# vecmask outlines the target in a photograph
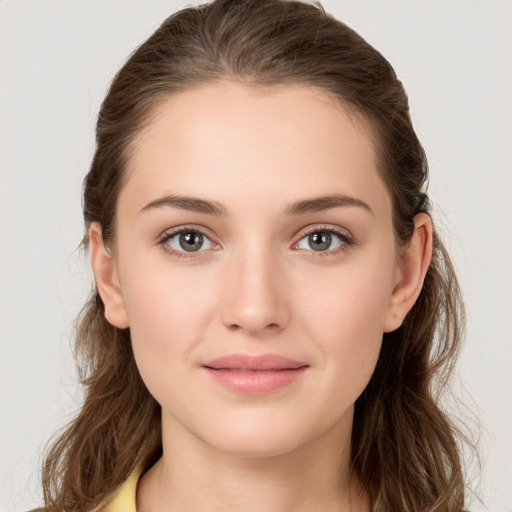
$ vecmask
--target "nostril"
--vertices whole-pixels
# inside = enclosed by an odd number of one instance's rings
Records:
[[[264,327],[264,330],[271,331],[276,331],[280,329],[280,325],[277,323],[270,323]],[[231,331],[237,331],[246,329],[242,325],[235,323],[234,323],[227,326]]]
[[[220,317],[222,323],[233,333],[241,330],[253,334],[266,332],[267,334],[276,333],[282,329],[287,323],[289,319],[289,311],[284,299],[277,294],[267,288],[257,287],[248,284],[240,288],[233,288],[231,294],[221,306]]]

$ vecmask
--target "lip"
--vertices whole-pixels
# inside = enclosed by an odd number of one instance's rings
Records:
[[[233,354],[210,361],[202,366],[213,380],[232,391],[245,394],[260,394],[269,393],[284,387],[299,379],[310,366],[306,363],[293,360],[272,354],[253,356],[242,354]]]
[[[306,363],[293,360],[277,355],[271,354],[267,354],[255,356],[243,354],[232,354],[210,361],[202,366],[214,369],[231,370],[265,371],[276,370],[290,370],[297,369],[301,367],[308,366]]]

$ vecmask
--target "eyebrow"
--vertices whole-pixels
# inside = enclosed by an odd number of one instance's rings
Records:
[[[299,215],[307,213],[318,212],[339,207],[360,207],[372,214],[374,213],[368,204],[359,199],[350,196],[339,194],[325,196],[303,200],[294,203],[285,211],[289,215]]]
[[[369,205],[361,200],[350,196],[340,194],[336,194],[297,201],[288,207],[285,212],[288,215],[298,215],[323,211],[335,208],[344,207],[360,207],[372,214],[373,212]],[[149,210],[165,207],[177,208],[202,213],[221,216],[227,211],[220,203],[188,196],[174,195],[169,195],[153,200],[141,209],[139,213]]]
[[[190,211],[215,215],[223,215],[225,212],[225,208],[219,203],[192,197],[177,195],[169,195],[152,201],[142,208],[139,213],[152,209],[166,207],[170,207],[182,209]]]

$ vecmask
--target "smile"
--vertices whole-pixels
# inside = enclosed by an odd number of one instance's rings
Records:
[[[238,393],[255,395],[269,393],[284,387],[299,379],[309,367],[307,364],[281,357],[276,355],[250,356],[242,354],[226,356],[207,363],[203,367],[212,379],[217,383],[230,390]]]

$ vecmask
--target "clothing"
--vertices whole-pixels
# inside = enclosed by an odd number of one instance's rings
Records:
[[[138,481],[141,474],[141,470],[135,470],[122,485],[112,501],[109,504],[106,508],[99,507],[100,512],[136,512],[136,493]],[[38,508],[27,512],[46,512],[46,508]]]
[[[140,475],[140,471],[134,471],[123,484],[113,500],[104,510],[104,512],[136,512],[136,493],[137,485]]]

